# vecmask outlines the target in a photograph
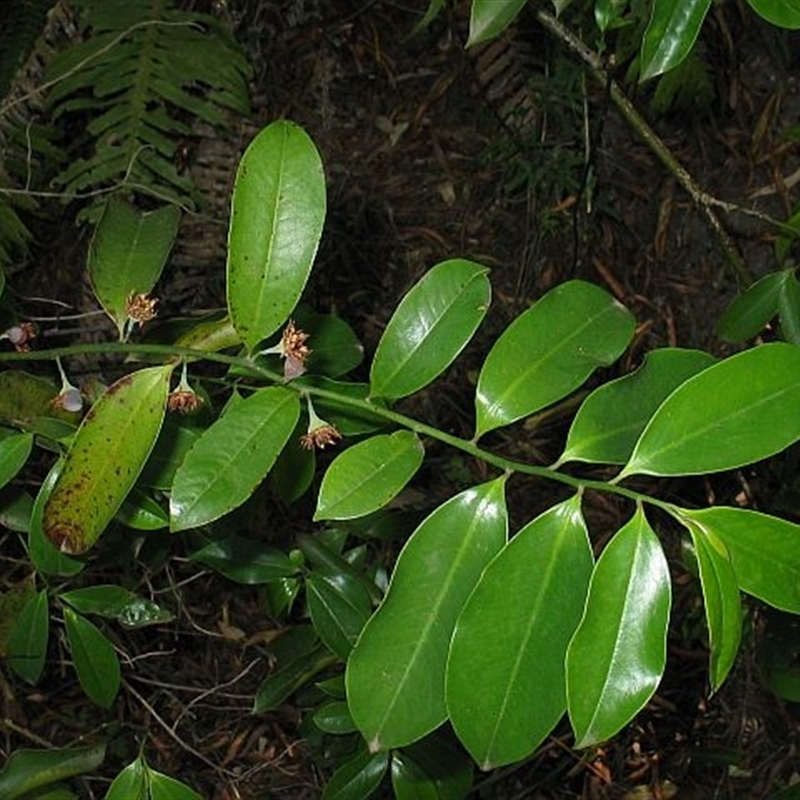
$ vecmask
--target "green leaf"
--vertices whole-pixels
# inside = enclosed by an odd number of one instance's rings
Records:
[[[291,576],[297,573],[297,568],[283,551],[264,543],[237,536],[231,536],[225,539],[210,542],[190,556],[190,560],[199,562],[214,569],[235,582],[247,585],[261,584]]]
[[[85,773],[91,773],[101,765],[105,756],[105,744],[91,746],[49,750],[19,749],[10,754],[0,774],[0,795],[6,800],[17,800],[40,788],[64,779]],[[130,800],[134,796],[129,795],[125,800]]]
[[[274,672],[263,681],[256,692],[254,703],[253,713],[258,714],[273,710],[282,704],[290,695],[310,681],[317,675],[336,661],[337,657],[329,652],[325,647],[319,645],[298,659],[290,661]]]
[[[298,301],[308,278],[320,239],[326,208],[325,181],[320,157],[312,141],[299,126],[283,120],[271,124],[259,133],[247,149],[239,164],[233,192],[227,270],[228,309],[235,329],[250,352],[288,318]]]
[[[612,30],[624,24],[624,14],[628,4],[628,0],[596,0],[594,10],[595,20],[601,32],[605,33],[608,30]]]
[[[0,492],[0,525],[12,531],[23,533],[29,533],[34,500],[28,492],[15,487],[7,487]]]
[[[314,712],[313,717],[314,724],[322,731],[328,733],[336,735],[342,735],[356,731],[357,729],[350,715],[346,701],[334,701],[321,706]]]
[[[310,372],[334,378],[345,374],[356,368],[363,361],[364,349],[351,327],[341,318],[332,314],[317,314],[304,309],[298,309],[295,319],[297,326],[309,334],[309,344],[312,350],[305,365]]]
[[[166,511],[152,498],[135,487],[125,499],[115,517],[116,521],[134,530],[150,531],[163,529],[169,526],[169,517]]]
[[[693,47],[707,13],[711,5],[711,0],[654,0],[651,17],[643,38],[641,52],[640,78],[642,82],[672,69],[678,65],[686,58]]]
[[[454,259],[437,264],[406,294],[390,320],[380,340],[371,369],[370,382],[373,395],[394,399],[407,396],[428,385],[450,365],[474,334],[486,313],[491,299],[491,288],[485,267],[464,259]]]
[[[500,478],[465,491],[443,504],[424,520],[405,545],[398,559],[387,594],[382,604],[366,625],[348,661],[346,673],[347,696],[352,716],[373,752],[409,744],[433,730],[446,719],[445,690],[445,670],[449,642],[459,614],[485,566],[503,547],[507,534],[507,519],[504,495],[505,478]]]
[[[592,553],[578,495],[554,507],[525,526],[487,567],[460,615],[452,639],[447,667],[447,705],[451,721],[460,740],[483,770],[522,760],[536,749],[566,711],[564,661],[569,641],[580,622],[593,565]]]
[[[175,476],[170,499],[171,526],[174,532],[200,526],[217,519],[243,503],[267,475],[295,427],[299,414],[299,401],[296,394],[282,387],[270,387],[253,393],[250,397],[236,404],[213,423],[189,451]]]
[[[6,645],[9,665],[14,672],[29,683],[36,684],[40,678],[44,668],[49,636],[49,603],[47,591],[43,589],[34,596],[30,598],[22,609],[9,633]]]
[[[322,800],[365,800],[375,792],[380,785],[387,770],[390,757],[385,753],[379,753],[372,755],[367,752],[361,752],[354,758],[347,762],[337,769],[326,786],[322,796]]]
[[[202,800],[202,796],[183,783],[169,776],[148,768],[150,787],[150,796],[151,800]]]
[[[170,612],[162,608],[155,602],[145,598],[135,597],[116,614],[117,621],[125,628],[134,629],[171,621],[174,617]]]
[[[524,6],[528,0],[473,0],[471,12],[469,37],[467,47],[472,46],[496,37],[511,24]]]
[[[44,508],[43,527],[46,536],[63,552],[74,554],[83,552],[93,545],[117,512],[141,471],[157,438],[164,416],[172,365],[143,369],[122,378],[106,390],[86,415],[73,439],[65,458],[64,465]]]
[[[495,343],[486,359],[479,377],[476,396],[477,421],[476,438],[496,428],[506,425],[558,401],[580,386],[598,366],[609,365],[621,355],[633,334],[635,322],[630,312],[603,290],[586,282],[573,280],[552,289],[512,323]]]
[[[795,0],[746,0],[751,8],[760,16],[772,24],[786,29],[800,29],[800,4]]]
[[[118,659],[112,644],[96,626],[69,608],[64,608],[64,616],[67,638],[69,643],[75,669],[81,686],[88,697],[95,703],[104,708],[110,708],[117,694],[120,683],[120,668]]]
[[[60,593],[58,596],[60,600],[66,603],[81,614],[94,614],[105,617],[114,618],[127,606],[133,601],[137,599],[137,595],[119,585],[98,585]]]
[[[366,515],[383,507],[401,491],[417,471],[424,458],[424,448],[417,435],[409,431],[402,430],[390,435],[378,435],[351,447],[339,455],[331,464],[326,472],[321,485],[314,519],[349,519]]]
[[[24,466],[32,450],[34,436],[29,433],[18,433],[6,437],[0,440],[0,487],[4,486],[10,482]]]
[[[286,505],[290,505],[295,502],[309,490],[313,481],[316,469],[316,460],[315,451],[302,446],[301,437],[306,431],[306,426],[301,418],[277,459],[271,471],[271,483],[277,497]]]
[[[739,648],[742,626],[742,611],[737,580],[727,549],[713,530],[707,529],[693,520],[685,518],[681,520],[688,528],[694,544],[703,594],[711,650],[710,673],[712,693],[717,691],[724,681],[733,665]]]
[[[143,212],[114,194],[108,201],[93,236],[88,255],[88,269],[95,294],[107,313],[117,326],[122,337],[128,318],[127,308],[131,296],[150,293],[158,280],[177,234],[181,213],[176,205],[167,205],[150,212]]]
[[[195,416],[169,414],[165,419],[157,441],[140,476],[139,484],[166,491],[171,489],[175,474],[189,451],[205,430],[205,426],[199,422]]]
[[[422,740],[398,751],[393,751],[391,768],[392,782],[396,800],[463,800],[468,794],[472,786],[472,777],[473,769],[471,759],[443,737],[434,733]]]
[[[414,36],[426,29],[434,19],[438,16],[445,5],[445,0],[429,0],[428,8],[423,16],[415,25],[411,32],[411,36]]]
[[[720,318],[717,324],[717,334],[724,340],[731,343],[737,343],[758,335],[777,314],[781,287],[792,273],[791,269],[765,275],[749,287],[733,301]]]
[[[664,401],[651,419],[637,442],[630,460],[619,475],[617,481],[632,474],[671,475],[699,474],[732,469],[773,455],[800,439],[800,416],[796,412],[800,402],[800,348],[786,343],[771,343],[740,353],[712,366],[685,382]]]
[[[312,622],[320,638],[327,647],[343,659],[347,659],[372,610],[370,596],[362,585],[347,574],[311,572],[306,579],[307,600]]]
[[[143,757],[141,756],[123,769],[116,777],[109,788],[104,800],[148,800],[148,788],[146,776],[146,767]]]
[[[671,513],[688,527],[697,526],[708,536],[713,535],[722,541],[729,554],[740,589],[779,609],[800,615],[800,526],[765,514],[745,509],[717,507],[699,510],[672,509]]]
[[[778,300],[778,315],[780,322],[782,335],[785,340],[795,345],[800,345],[800,283],[793,272],[786,277],[781,287]]]
[[[666,661],[666,641],[671,598],[671,586],[667,562],[658,539],[649,526],[642,509],[638,507],[633,518],[617,532],[600,556],[593,573],[583,618],[569,646],[567,654],[567,703],[578,749],[610,739],[643,708],[655,691],[661,679]]]
[[[636,372],[605,384],[591,393],[582,404],[570,428],[565,450],[558,462],[579,461],[614,464],[623,464],[630,458],[637,440],[655,411],[667,396],[686,380],[716,362],[712,356],[701,351],[665,348],[648,353],[643,364]]]
[[[39,572],[48,575],[72,576],[77,574],[85,567],[81,560],[69,556],[57,549],[45,535],[42,523],[44,508],[63,468],[63,459],[59,459],[54,464],[42,483],[34,503],[30,519],[30,528],[28,542],[28,549],[32,564]]]

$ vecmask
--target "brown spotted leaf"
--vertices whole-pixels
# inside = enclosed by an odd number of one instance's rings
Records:
[[[139,475],[154,445],[163,421],[172,365],[144,369],[124,377],[108,388],[88,412],[76,434],[66,455],[64,467],[44,508],[43,526],[46,536],[63,552],[74,554],[83,552],[92,546],[114,516]]]

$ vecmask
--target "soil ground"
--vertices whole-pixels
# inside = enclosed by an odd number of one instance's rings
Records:
[[[464,52],[467,24],[464,3],[456,3],[416,37],[408,36],[427,5],[423,0],[288,0],[221,4],[254,60],[255,116],[239,137],[213,144],[229,168],[256,127],[281,116],[305,127],[321,151],[329,186],[329,217],[308,300],[318,311],[338,313],[352,325],[370,354],[401,295],[436,262],[457,256],[490,266],[494,298],[489,318],[475,341],[432,394],[417,397],[403,409],[456,434],[471,436],[473,383],[484,353],[510,321],[549,288],[572,277],[595,281],[623,301],[638,318],[637,338],[617,372],[631,370],[649,349],[668,345],[731,352],[715,335],[714,322],[737,290],[737,280],[699,210],[611,104],[603,86],[595,84],[529,14],[502,43],[508,64],[494,75],[492,54]],[[126,635],[123,698],[111,718],[90,711],[67,669],[33,691],[6,686],[4,750],[44,743],[63,745],[97,733],[120,734],[119,766],[129,757],[131,736],[144,737],[152,764],[215,798],[319,798],[327,775],[303,741],[297,705],[258,718],[250,714],[253,692],[269,669],[271,623],[256,590],[243,589],[179,560],[147,579],[156,595],[178,615],[170,626]],[[665,529],[676,587],[667,674],[654,700],[633,724],[604,748],[574,753],[565,725],[525,764],[477,777],[475,798],[626,798],[765,798],[800,775],[797,741],[800,711],[763,688],[755,658],[768,615],[751,602],[745,643],[733,674],[719,693],[709,699],[699,588],[681,563],[675,532]],[[702,38],[711,76],[694,97],[658,115],[652,113],[653,89],[630,89],[635,103],[703,188],[718,198],[787,218],[793,205],[800,64],[795,41],[754,23],[743,2],[716,3]],[[231,168],[207,172],[216,232],[202,253],[183,240],[182,273],[167,282],[163,303],[174,310],[221,304],[226,199]],[[568,419],[558,414],[495,436],[492,447],[547,464],[557,455]],[[774,268],[774,231],[742,214],[722,215],[754,276]],[[763,472],[652,487],[700,502],[732,502],[746,483],[767,486]],[[438,466],[416,490],[434,504],[479,477],[476,465],[450,463],[446,453],[433,453]],[[527,483],[512,488],[514,528],[555,500],[551,486]],[[590,525],[600,547],[630,510],[590,497]],[[301,516],[273,509],[269,522],[284,542],[308,525]],[[105,784],[87,783],[87,796],[102,797]]]

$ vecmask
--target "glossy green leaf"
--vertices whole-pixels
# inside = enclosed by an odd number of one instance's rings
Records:
[[[800,526],[765,514],[745,509],[721,507],[698,510],[673,509],[674,515],[685,524],[698,526],[708,535],[713,535],[722,541],[729,554],[740,589],[779,609],[800,615]]]
[[[211,542],[191,554],[190,560],[199,562],[214,569],[235,582],[247,585],[260,584],[292,576],[297,572],[297,568],[285,552],[268,544],[234,535],[227,538]]]
[[[181,213],[176,205],[165,205],[153,211],[143,212],[117,195],[112,195],[108,201],[93,236],[88,255],[88,269],[95,294],[106,312],[116,324],[122,336],[128,318],[127,307],[131,296],[150,293],[158,280],[177,234]]]
[[[0,491],[0,526],[16,532],[29,533],[34,500],[28,492],[16,487],[7,487]]]
[[[296,325],[309,334],[308,344],[312,350],[305,364],[309,372],[334,378],[345,374],[356,368],[363,360],[364,348],[353,330],[342,318],[332,314],[317,314],[302,308],[295,315]]]
[[[394,751],[392,756],[391,771],[395,800],[463,800],[468,794],[472,786],[473,768],[471,759],[443,737],[435,733],[422,740],[398,751]]]
[[[162,608],[155,602],[146,598],[136,597],[117,612],[116,619],[124,628],[131,629],[146,627],[152,625],[162,624],[170,621],[175,617],[172,613]]]
[[[506,543],[507,518],[504,494],[505,478],[500,478],[465,491],[443,504],[424,520],[405,545],[397,561],[387,594],[382,604],[366,625],[348,661],[346,673],[347,696],[352,716],[373,752],[409,744],[433,730],[446,719],[445,690],[445,671],[449,642],[459,614],[486,565]]]
[[[717,334],[724,340],[731,343],[738,343],[758,335],[777,314],[781,288],[792,271],[782,271],[765,275],[749,287],[733,301],[720,318],[717,324]]]
[[[567,651],[567,697],[568,709],[578,749],[610,739],[643,708],[655,691],[662,677],[666,660],[666,641],[671,599],[671,586],[668,565],[659,541],[647,522],[640,506],[631,520],[616,533],[599,558],[593,573],[584,615]]]
[[[742,626],[742,610],[737,579],[726,547],[715,533],[692,520],[684,519],[693,541],[704,600],[711,652],[710,667],[711,692],[717,691],[724,681],[733,665],[739,648]]]
[[[281,666],[264,680],[258,688],[255,696],[253,713],[258,714],[272,710],[278,707],[292,694],[337,660],[337,656],[333,655],[323,645],[318,645],[302,656]]]
[[[346,701],[334,701],[321,706],[314,712],[313,717],[314,724],[322,731],[336,735],[342,735],[356,731],[357,729],[350,715]]]
[[[156,441],[164,416],[172,365],[147,368],[123,377],[105,391],[86,415],[69,448],[60,474],[44,508],[42,525],[46,536],[63,552],[75,554],[83,552],[93,545],[116,513],[138,477]]]
[[[47,652],[49,633],[49,603],[47,590],[42,590],[26,602],[9,633],[6,645],[9,665],[13,671],[23,679],[32,684],[37,683],[43,671]]]
[[[29,433],[18,433],[6,437],[0,440],[0,487],[4,486],[12,480],[23,467],[31,453],[33,444],[33,435]]]
[[[322,800],[365,800],[373,794],[379,787],[387,770],[389,762],[389,756],[385,753],[377,753],[373,755],[367,752],[362,752],[337,769],[323,791]]]
[[[137,597],[134,593],[120,586],[109,584],[107,585],[97,585],[60,593],[58,598],[81,614],[94,614],[105,617],[115,617]]]
[[[800,29],[800,4],[795,0],[746,0],[751,8],[761,17],[774,25],[789,29]]]
[[[326,208],[326,191],[322,163],[313,142],[301,128],[287,120],[280,120],[264,128],[250,144],[240,161],[233,189],[227,269],[228,308],[234,328],[250,352],[282,325],[296,306],[308,278],[320,239]]]
[[[463,259],[452,259],[436,265],[406,294],[390,320],[381,338],[371,368],[370,379],[372,395],[394,399],[407,396],[428,385],[450,365],[475,333],[488,309],[491,298],[491,288],[485,267]]]
[[[189,451],[207,428],[193,415],[170,414],[165,419],[159,436],[139,479],[139,484],[166,491],[171,489],[175,474]]]
[[[675,475],[698,474],[731,469],[766,458],[784,449],[800,438],[800,416],[795,412],[800,405],[800,348],[786,343],[772,343],[759,346],[719,362],[685,382],[665,400],[651,419],[637,442],[630,460],[620,474],[619,479],[632,474]]]
[[[178,346],[208,352],[216,352],[241,345],[241,339],[234,328],[230,318],[226,315],[221,318],[215,313],[211,318],[207,318],[193,326],[179,336],[175,343]]]
[[[641,51],[640,80],[644,81],[668,71],[679,65],[686,58],[693,47],[707,13],[711,5],[711,0],[654,0],[650,20],[644,35]]]
[[[564,660],[569,642],[581,618],[593,565],[592,552],[580,507],[580,496],[555,506],[524,527],[487,567],[460,615],[452,639],[447,666],[447,706],[455,732],[482,770],[524,759],[538,747],[566,711]]]
[[[778,314],[783,338],[795,345],[800,345],[800,284],[793,272],[786,277],[781,287],[778,300]]]
[[[105,744],[91,746],[49,750],[19,749],[10,754],[0,773],[0,796],[6,800],[17,800],[40,788],[61,780],[86,773],[91,773],[101,765],[105,756]],[[125,800],[130,800],[134,796],[129,795]]]
[[[282,387],[270,387],[256,392],[231,408],[212,424],[189,451],[175,476],[170,499],[170,510],[173,532],[200,526],[217,519],[243,503],[267,475],[295,427],[299,414],[299,402],[296,394]]]
[[[169,517],[166,511],[153,499],[142,491],[134,487],[130,494],[124,500],[115,517],[116,521],[132,529],[145,531],[160,530],[169,526]]]
[[[476,396],[477,424],[476,437],[520,419],[561,399],[580,386],[597,367],[613,363],[625,349],[634,331],[634,319],[630,312],[603,290],[586,282],[574,280],[553,288],[513,322],[495,343],[486,359],[479,377]]]
[[[169,776],[148,768],[150,787],[150,796],[151,800],[202,800],[201,796],[185,784]]]
[[[301,418],[277,459],[270,473],[271,484],[278,498],[287,505],[294,503],[306,493],[312,485],[316,469],[316,458],[314,450],[304,447],[301,442],[301,438],[306,432],[306,421]]]
[[[496,37],[511,24],[524,6],[528,0],[473,0],[471,11],[469,37],[467,47],[484,42]]]
[[[30,521],[30,527],[28,543],[28,550],[31,561],[36,570],[47,575],[73,576],[79,573],[84,567],[83,561],[67,555],[55,547],[45,535],[42,522],[45,505],[54,487],[63,467],[63,458],[54,463],[41,485],[33,506]]]
[[[342,573],[327,574],[318,572],[311,572],[306,578],[307,601],[312,622],[320,638],[327,647],[343,659],[347,658],[372,611],[372,606],[369,595],[361,583]]]
[[[103,800],[147,800],[148,787],[146,776],[146,767],[141,756],[120,772],[113,781]]]
[[[402,430],[390,435],[378,435],[349,448],[338,456],[327,469],[319,493],[315,520],[334,519],[349,519],[366,515],[383,507],[403,489],[419,468],[424,458],[424,447],[417,435],[409,431]]]
[[[101,631],[92,623],[67,607],[63,609],[66,632],[75,669],[82,688],[88,697],[95,703],[104,708],[110,708],[117,694],[120,684],[120,666],[114,647]]]
[[[628,0],[596,0],[594,10],[595,20],[601,32],[614,29],[624,24],[624,14],[627,9],[628,4]]]
[[[603,385],[591,393],[582,404],[570,428],[565,450],[558,462],[579,461],[613,464],[623,464],[630,458],[637,440],[659,405],[681,384],[716,361],[712,356],[701,351],[665,348],[648,353],[642,366],[633,373]]]

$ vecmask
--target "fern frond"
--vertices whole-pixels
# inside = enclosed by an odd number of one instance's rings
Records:
[[[46,77],[53,84],[48,96],[54,119],[79,113],[90,117],[83,125],[84,136],[76,143],[73,161],[57,178],[69,195],[106,186],[123,185],[136,192],[192,206],[194,198],[193,183],[175,169],[175,154],[181,139],[189,134],[191,117],[219,126],[227,124],[226,110],[247,114],[249,110],[247,83],[251,67],[233,38],[211,16],[175,9],[169,0],[80,0],[86,33],[92,37],[54,58]]]

